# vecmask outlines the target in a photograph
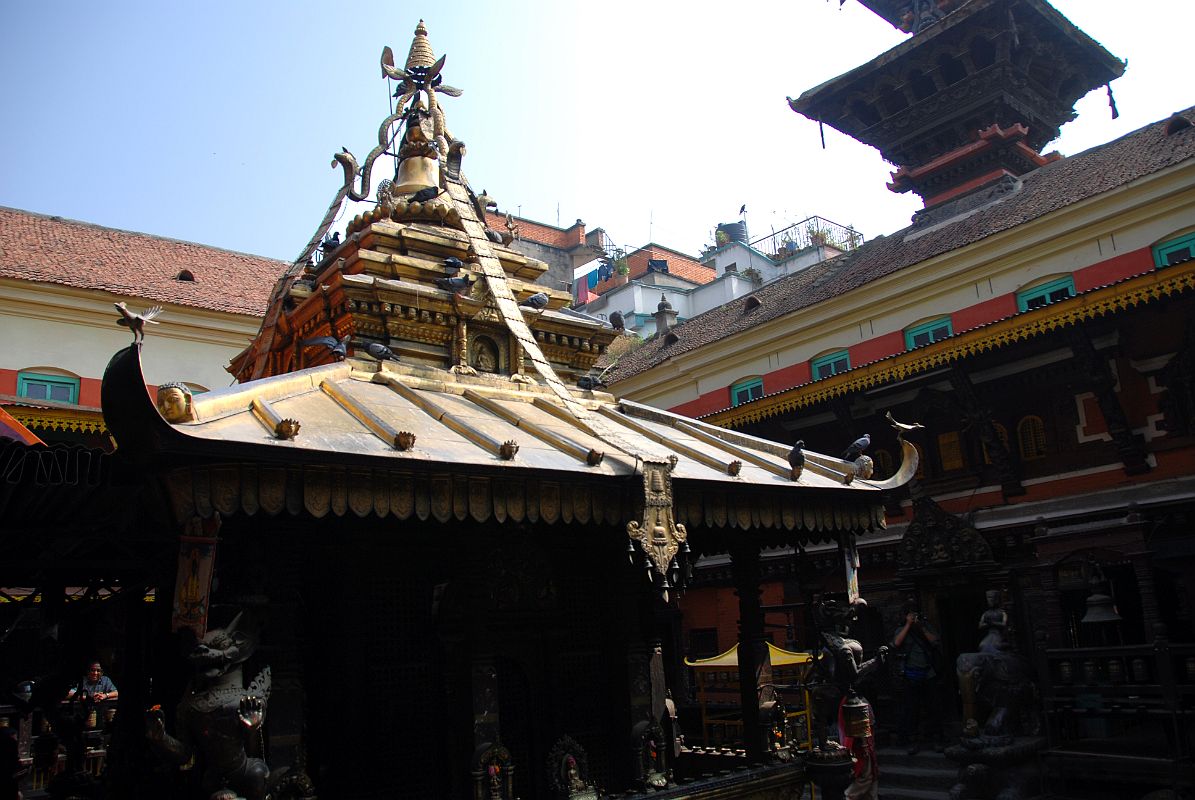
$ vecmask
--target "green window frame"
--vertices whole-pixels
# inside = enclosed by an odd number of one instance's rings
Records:
[[[1163,268],[1195,259],[1195,233],[1191,233],[1153,246],[1152,251],[1156,268]]]
[[[37,400],[45,400],[78,404],[80,379],[66,376],[48,375],[31,372],[19,372],[17,378],[17,393],[20,397]]]
[[[849,352],[845,349],[818,357],[811,360],[811,372],[814,381],[819,380],[850,370]]]
[[[730,391],[732,407],[738,406],[763,397],[763,383],[762,378],[757,377],[737,382],[730,387]]]
[[[942,340],[953,335],[952,323],[949,317],[944,317],[907,328],[903,331],[905,335],[906,349],[910,350]]]
[[[1016,296],[1018,311],[1023,312],[1045,306],[1075,296],[1073,276],[1067,276],[1018,292]]]

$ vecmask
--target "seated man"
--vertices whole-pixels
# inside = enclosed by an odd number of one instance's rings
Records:
[[[69,691],[68,698],[73,699],[77,693],[86,692],[89,697],[95,701],[114,700],[118,699],[118,691],[111,679],[103,673],[102,665],[97,661],[89,665],[85,678]]]

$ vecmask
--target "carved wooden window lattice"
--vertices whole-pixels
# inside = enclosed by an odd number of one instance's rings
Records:
[[[875,465],[876,478],[883,479],[892,476],[895,471],[893,455],[887,450],[883,449],[879,449],[874,452],[873,457]]]
[[[943,471],[955,471],[963,469],[965,465],[961,443],[961,437],[958,430],[941,434],[937,437],[939,458]]]
[[[1017,428],[1018,443],[1020,455],[1023,460],[1034,460],[1044,458],[1046,454],[1046,440],[1043,420],[1037,416],[1030,415],[1023,418],[1019,421]]]

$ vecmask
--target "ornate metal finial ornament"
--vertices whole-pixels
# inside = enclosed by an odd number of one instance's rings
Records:
[[[643,521],[631,520],[626,528],[632,543],[637,542],[647,560],[648,574],[661,590],[664,601],[668,600],[670,587],[682,588],[686,577],[676,557],[687,554],[687,532],[684,524],[675,523],[670,475],[671,467],[666,463],[646,462],[642,465],[645,492]]]

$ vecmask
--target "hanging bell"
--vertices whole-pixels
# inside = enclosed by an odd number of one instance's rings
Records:
[[[1085,616],[1081,620],[1081,624],[1090,624],[1116,622],[1122,621],[1122,617],[1117,613],[1114,603],[1113,598],[1108,595],[1097,592],[1089,596],[1086,601],[1087,609]]]
[[[634,566],[637,551],[633,540],[628,540],[627,551],[628,560],[631,565]]]

